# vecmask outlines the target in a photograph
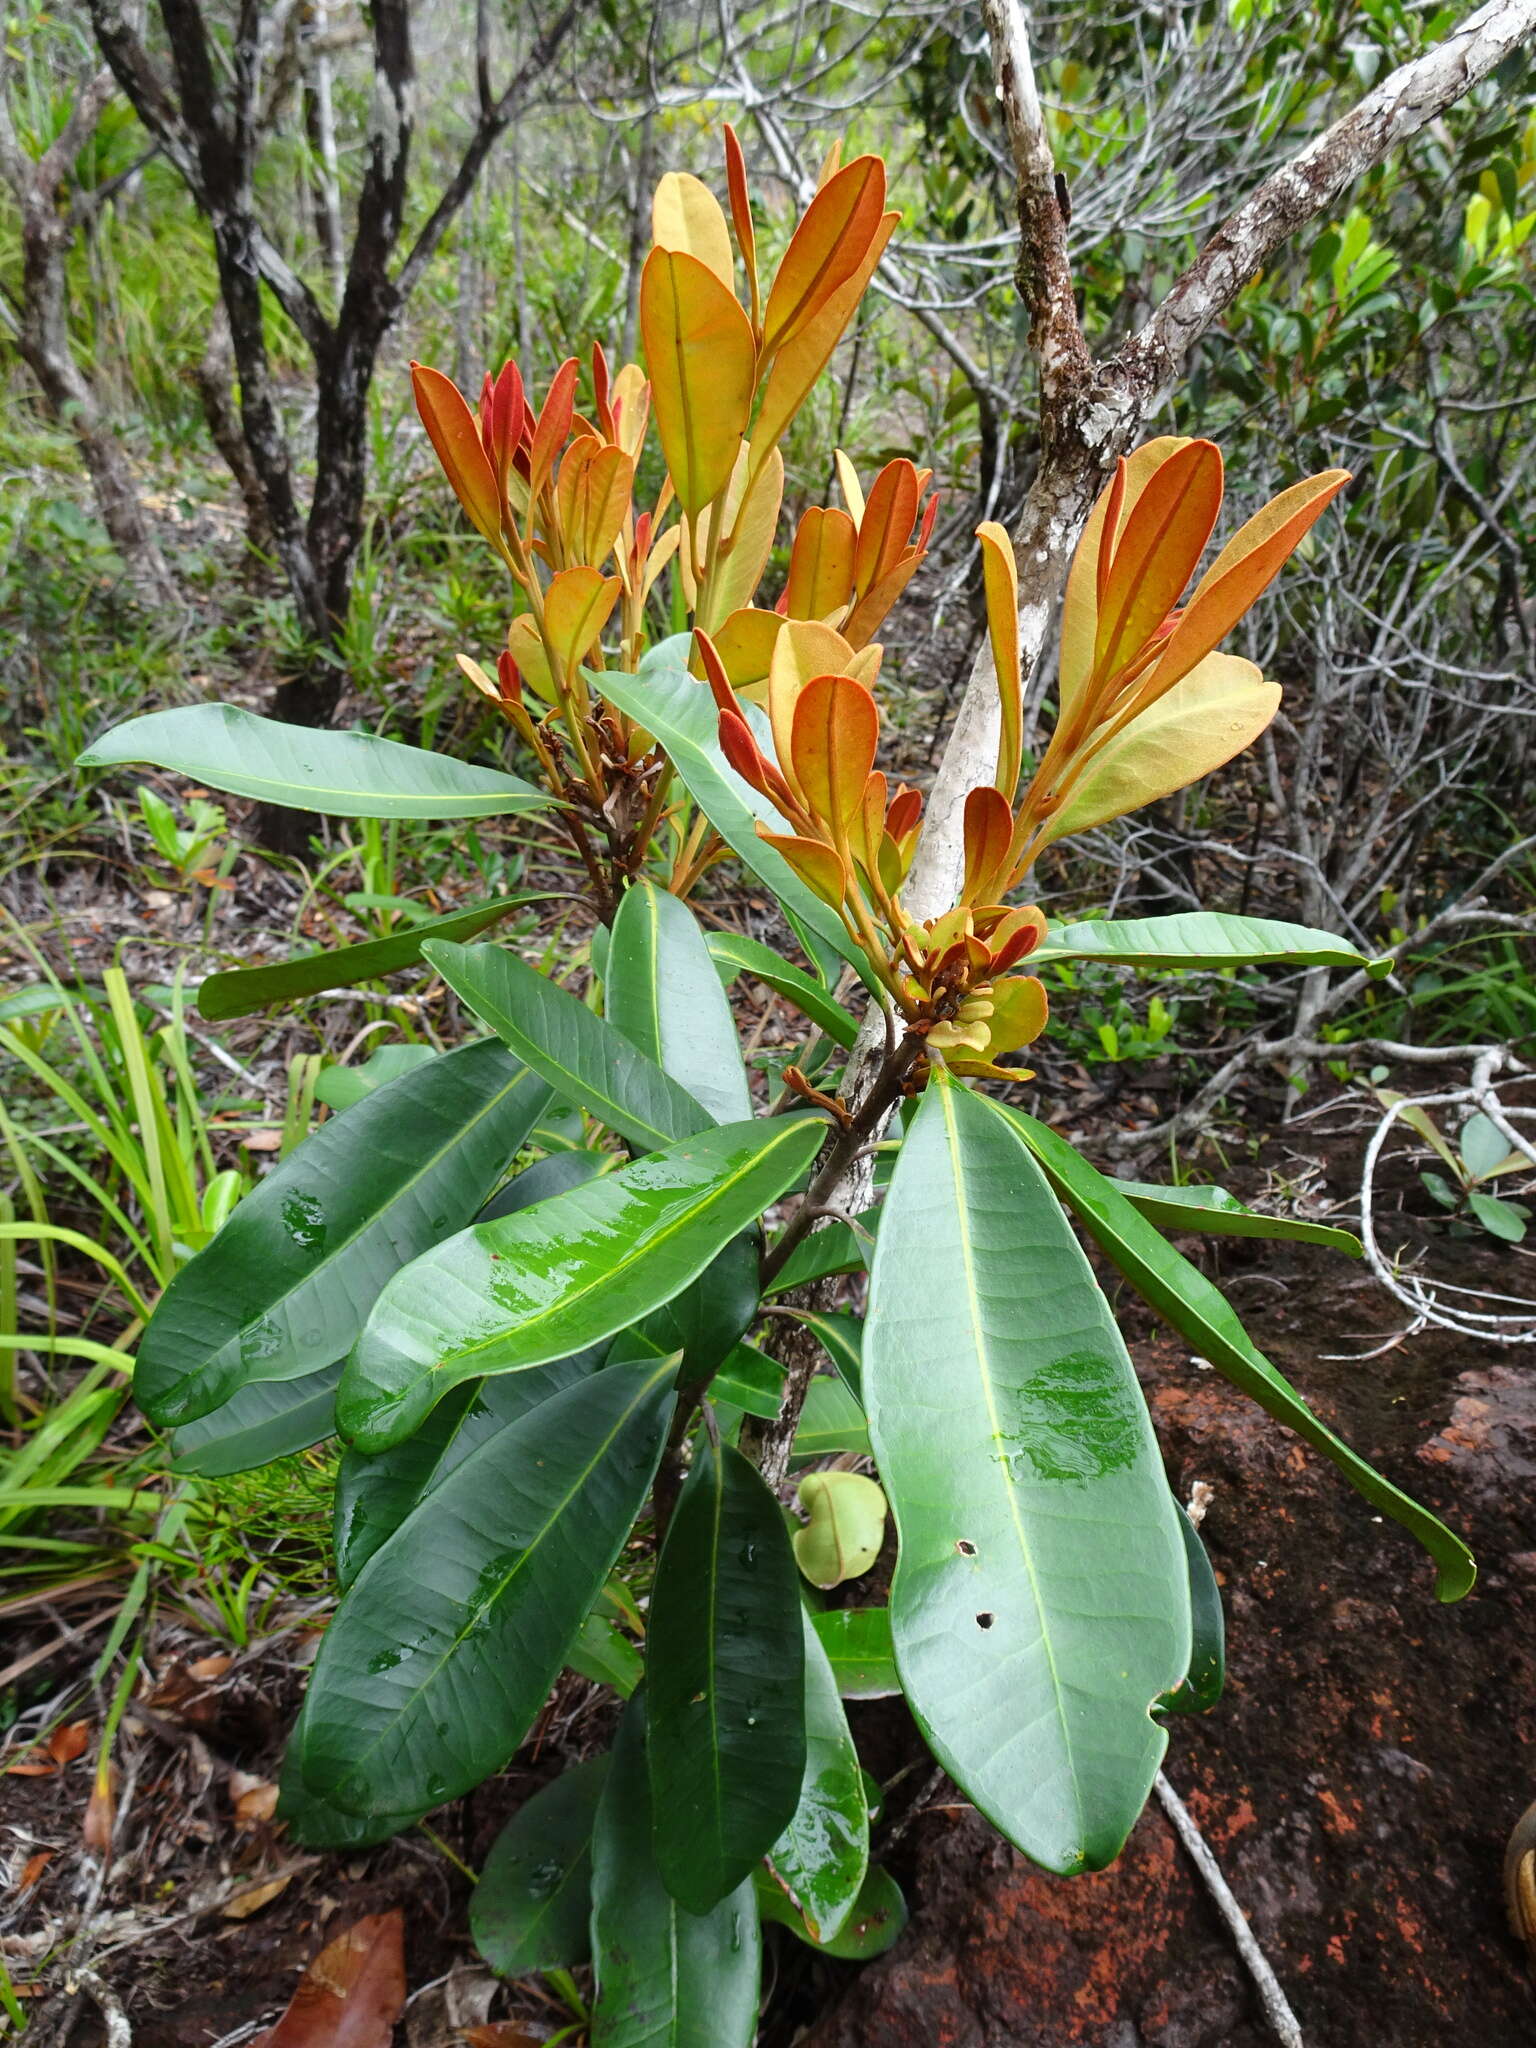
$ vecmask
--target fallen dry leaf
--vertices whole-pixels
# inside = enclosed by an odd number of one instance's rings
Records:
[[[522,2023],[515,2020],[506,2020],[461,2029],[461,2038],[472,2048],[541,2048],[541,2038],[528,2030]]]
[[[6,1774],[27,1777],[42,1777],[56,1774],[57,1766],[48,1758],[39,1758],[33,1755],[6,1766]]]
[[[82,1825],[82,1836],[85,1847],[100,1855],[106,1855],[111,1847],[115,1825],[117,1768],[110,1761],[104,1760],[97,1770]]]
[[[47,1745],[48,1753],[55,1763],[61,1767],[75,1760],[85,1752],[90,1738],[90,1724],[83,1720],[60,1727],[54,1733]]]
[[[280,1148],[282,1141],[282,1132],[275,1129],[263,1129],[252,1131],[245,1135],[242,1142],[247,1150],[260,1153],[275,1152]]]
[[[229,1919],[242,1920],[251,1917],[283,1892],[291,1880],[293,1872],[289,1870],[272,1879],[249,1888],[235,1895],[221,1909],[221,1916]]]
[[[406,1996],[402,1913],[395,1911],[362,1919],[322,1949],[305,1971],[282,2018],[253,2048],[389,2048],[395,2023],[404,2007]]]
[[[246,1784],[238,1793],[232,1783],[234,1816],[238,1825],[243,1828],[253,1827],[273,1818],[279,1795],[279,1786],[273,1781],[254,1781]]]
[[[16,1886],[17,1892],[27,1892],[35,1886],[55,1852],[47,1849],[35,1852],[24,1865]]]

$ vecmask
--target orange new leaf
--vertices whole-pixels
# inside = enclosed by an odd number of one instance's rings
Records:
[[[730,124],[726,124],[724,130],[727,180],[731,214],[737,245],[748,279],[754,332],[760,328],[761,308],[756,256],[755,231],[749,198],[744,157],[739,140]]]
[[[569,559],[597,567],[605,561],[617,539],[630,504],[635,464],[622,448],[585,435],[572,443],[560,465],[556,487],[557,517]]]
[[[775,834],[759,823],[756,829],[759,837],[775,849],[805,884],[822,900],[835,908],[841,906],[847,886],[847,873],[841,856],[830,846],[795,835]]]
[[[707,265],[687,253],[653,249],[643,269],[640,294],[641,325],[651,374],[652,398],[663,448],[679,502],[690,517],[696,518],[729,481],[749,418],[756,374],[756,352],[750,321],[736,299]]]
[[[792,619],[825,620],[835,614],[841,620],[852,595],[857,537],[853,519],[841,509],[815,506],[804,512],[795,535],[784,599],[786,612]]]
[[[410,366],[416,406],[447,479],[473,525],[493,544],[499,542],[501,531],[501,504],[495,471],[484,446],[474,414],[453,381],[433,368],[414,362]]]
[[[1103,584],[1094,651],[1094,676],[1107,679],[1134,658],[1162,625],[1187,586],[1214,527],[1222,499],[1222,463],[1219,451],[1210,441],[1194,440],[1161,464],[1124,520]]]
[[[885,203],[885,165],[880,158],[864,155],[835,173],[819,190],[796,229],[775,276],[763,319],[763,351],[765,359],[792,341],[860,269],[880,223]]]
[[[529,451],[529,498],[536,498],[549,476],[570,432],[574,411],[574,402],[579,366],[574,358],[569,358],[561,365],[554,378],[533,430]]]
[[[779,340],[752,439],[755,463],[780,439],[829,361],[864,292],[900,216],[892,211],[879,217],[861,263],[845,283],[824,300],[788,339]]]
[[[877,748],[879,719],[872,694],[860,684],[845,676],[823,675],[811,679],[801,691],[793,713],[791,743],[793,775],[812,815],[838,835],[845,833],[861,807]]]
[[[920,489],[916,467],[907,458],[897,458],[883,467],[870,490],[859,522],[855,566],[855,584],[862,597],[896,566],[906,550],[917,515]]]
[[[1268,586],[1327,506],[1350,479],[1349,471],[1334,469],[1307,479],[1281,493],[1243,526],[1224,547],[1197,586],[1156,665],[1142,686],[1143,695],[1161,694],[1213,650]]]
[[[1062,610],[1059,680],[1060,709],[1063,720],[1073,712],[1092,678],[1102,582],[1112,558],[1115,538],[1126,515],[1161,464],[1189,442],[1177,437],[1160,437],[1137,448],[1117,466],[1116,475],[1097,498],[1073,557]],[[1106,519],[1113,508],[1118,518],[1110,523],[1107,544],[1105,537]]]
[[[551,650],[566,677],[570,677],[598,639],[617,601],[620,589],[617,577],[603,577],[596,568],[583,565],[564,570],[552,580],[544,598],[545,633]]]
[[[1001,707],[1001,727],[995,785],[1010,805],[1016,791],[1022,762],[1023,688],[1018,629],[1018,594],[1016,553],[1007,531],[997,522],[986,521],[976,530],[983,550],[983,571],[988,629]]]
[[[1011,846],[1014,822],[1011,804],[999,789],[987,784],[971,788],[965,800],[963,825],[965,861],[961,901],[974,905],[994,900],[1006,882],[1005,870]]]
[[[652,217],[654,246],[665,250],[688,253],[704,263],[728,290],[734,290],[731,243],[725,215],[713,193],[700,179],[687,173],[668,172],[659,180],[653,200]]]

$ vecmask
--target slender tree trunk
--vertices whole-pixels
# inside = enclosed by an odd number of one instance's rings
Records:
[[[262,554],[270,552],[274,541],[264,492],[242,432],[232,384],[234,357],[228,321],[221,304],[215,311],[203,355],[191,374],[212,440],[235,479],[244,504],[247,536],[252,548]]]

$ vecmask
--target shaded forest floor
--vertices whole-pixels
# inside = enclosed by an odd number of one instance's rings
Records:
[[[1499,1869],[1507,1831],[1536,1792],[1536,1371],[1523,1356],[1423,1332],[1362,1363],[1399,1323],[1361,1266],[1303,1246],[1225,1242],[1218,1274],[1273,1359],[1347,1438],[1469,1537],[1483,1569],[1477,1590],[1457,1607],[1436,1605],[1428,1564],[1321,1462],[1121,1300],[1176,1488],[1210,1487],[1203,1533],[1224,1586],[1229,1638],[1228,1693],[1212,1715],[1174,1722],[1166,1770],[1208,1837],[1294,2004],[1310,2048],[1426,2048],[1452,2038],[1511,2048],[1536,2036],[1533,1979],[1504,1919]],[[29,1911],[11,1922],[3,1953],[19,1985],[65,1924],[94,1914],[94,1970],[120,2002],[138,2048],[197,2048],[249,2038],[275,2018],[314,1952],[362,1914],[403,1908],[410,1998],[400,2039],[422,2048],[489,2020],[520,2020],[499,2047],[546,2040],[571,2014],[536,1983],[500,1987],[475,1958],[465,1930],[468,1878],[510,1812],[565,1757],[600,1746],[612,1711],[607,1696],[569,1675],[513,1769],[415,1834],[366,1854],[319,1856],[291,1849],[270,1817],[271,1790],[322,1610],[280,1615],[272,1633],[243,1650],[165,1629],[151,1647],[154,1686],[131,1704],[119,1755],[117,1840],[110,1868],[83,1849],[94,1753],[3,1783],[4,1826],[31,1873]],[[862,1750],[888,1789],[882,1851],[912,1904],[912,1925],[892,1953],[862,1969],[817,1958],[771,1928],[763,2048],[1261,2048],[1271,2039],[1229,1938],[1160,1811],[1150,1807],[1113,1871],[1068,1883],[1035,1873],[934,1775],[898,1702],[853,1707]],[[29,2037],[91,2048],[108,2033],[95,1995],[69,1996],[61,1966],[39,1980]],[[1437,1236],[1437,1269],[1469,1286],[1497,1286],[1497,1252]],[[19,1653],[77,1621],[86,1609],[65,1600],[10,1633]],[[1336,1197],[1353,1187],[1358,1141],[1313,1139]],[[93,1655],[91,1641],[65,1645],[48,1672],[60,1686]]]

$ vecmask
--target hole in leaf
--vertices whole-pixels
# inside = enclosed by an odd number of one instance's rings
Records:
[[[968,1539],[961,1538],[957,1542],[956,1548],[963,1556],[976,1556],[976,1545]]]
[[[995,1617],[991,1612],[982,1612],[977,1614],[976,1619],[978,1626],[984,1629],[990,1629],[993,1625]]]

